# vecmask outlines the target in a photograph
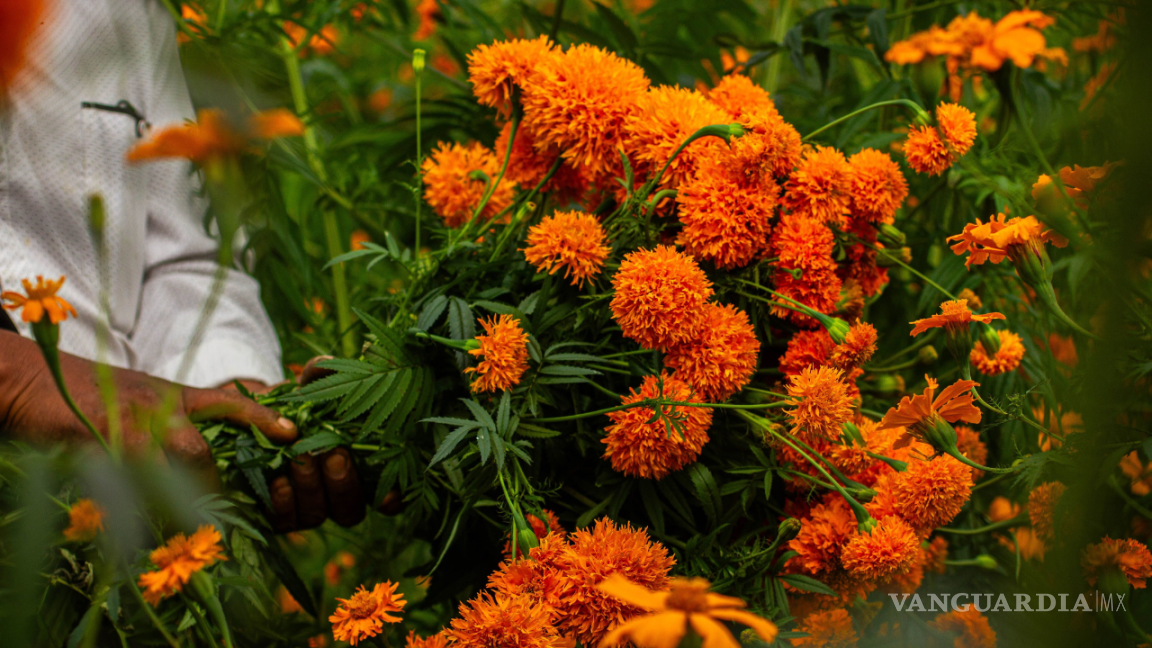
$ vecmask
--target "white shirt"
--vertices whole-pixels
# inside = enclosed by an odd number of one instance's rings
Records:
[[[174,380],[213,281],[216,241],[205,233],[197,179],[187,161],[177,160],[128,165],[125,153],[138,142],[135,120],[127,115],[81,107],[82,101],[113,105],[128,100],[156,129],[195,118],[180,63],[173,19],[158,0],[57,0],[48,4],[44,23],[30,46],[27,65],[9,88],[9,105],[0,108],[0,281],[6,290],[19,290],[21,278],[67,276],[60,295],[76,307],[79,317],[61,324],[61,350],[96,360],[100,281],[96,251],[88,230],[87,197],[100,192],[106,203],[111,338],[105,359],[111,364]],[[243,272],[231,270],[185,384],[207,387],[242,378],[273,383],[283,379],[278,338],[260,302],[258,284]],[[21,333],[30,336],[30,327],[17,320]]]

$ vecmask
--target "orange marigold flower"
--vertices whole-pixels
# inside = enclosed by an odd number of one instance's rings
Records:
[[[651,479],[659,479],[695,461],[709,439],[708,432],[712,422],[712,408],[663,406],[661,418],[654,420],[655,412],[652,407],[634,407],[607,413],[612,422],[606,429],[607,434],[602,441],[606,447],[603,457],[611,461],[613,469],[626,475]],[[682,379],[662,373],[660,377],[647,375],[639,391],[633,390],[621,399],[626,404],[659,397],[678,402],[703,402]],[[669,430],[665,418],[680,422],[681,428]]]
[[[253,114],[249,120],[248,133],[250,137],[267,140],[304,135],[304,125],[294,113],[284,108],[277,108]]]
[[[869,360],[876,351],[877,331],[871,324],[859,321],[851,326],[842,343],[838,345],[832,350],[829,361],[832,366],[847,371],[859,367]]]
[[[975,116],[973,112],[961,105],[950,103],[940,103],[935,110],[939,132],[955,160],[968,152],[974,144],[977,134]]]
[[[939,396],[933,397],[938,386],[938,382],[926,375],[927,387],[922,394],[904,397],[896,407],[890,408],[881,422],[881,429],[905,427],[905,436],[896,446],[902,447],[914,439],[927,443],[933,435],[933,429],[943,421],[950,423],[961,421],[974,424],[979,423],[982,415],[980,410],[973,404],[974,400],[971,389],[980,384],[969,380],[960,380],[942,390]]]
[[[1152,492],[1152,461],[1147,466],[1140,460],[1138,452],[1134,450],[1122,458],[1119,463],[1122,473],[1131,480],[1131,492],[1135,495],[1142,497]]]
[[[289,615],[303,612],[303,608],[287,589],[282,584],[277,591],[277,599],[279,603],[282,614]]]
[[[675,370],[674,376],[688,383],[699,397],[708,402],[722,402],[746,386],[755,372],[760,345],[746,313],[733,306],[709,303],[702,316],[703,325],[697,338],[670,347],[664,361],[666,366]]]
[[[877,520],[870,531],[862,531],[850,538],[843,548],[841,559],[844,566],[849,572],[865,580],[879,580],[905,573],[910,570],[919,556],[920,542],[911,526],[901,518],[894,516],[889,516]]]
[[[181,19],[186,27],[191,31],[198,35],[202,35],[207,34],[208,16],[200,7],[186,3],[181,6]],[[182,45],[191,42],[192,38],[185,31],[181,30],[177,32],[177,42]]]
[[[530,550],[528,558],[510,559],[510,547],[505,550],[505,559],[491,575],[488,580],[488,587],[494,594],[512,597],[526,596],[537,605],[556,611],[560,605],[560,575],[557,569],[557,561],[566,544],[562,530],[557,522],[556,531],[542,536],[538,535],[539,545]]]
[[[807,438],[839,439],[841,433],[841,426],[852,419],[852,399],[843,380],[843,371],[829,367],[816,367],[802,370],[800,374],[789,377],[789,383],[786,387],[791,407],[785,410],[795,431]]]
[[[910,130],[907,139],[903,145],[903,152],[910,166],[919,173],[926,173],[932,175],[939,175],[952,166],[954,160],[946,145],[935,128],[931,126],[913,126]]]
[[[785,217],[774,229],[771,240],[772,250],[777,258],[773,281],[778,292],[821,313],[831,313],[835,311],[843,281],[836,273],[838,267],[833,257],[836,239],[829,228],[812,219],[800,217]],[[772,313],[779,317],[789,317],[797,324],[809,327],[817,326],[818,322],[807,315],[779,306],[772,306]]]
[[[775,106],[767,91],[750,80],[747,76],[736,74],[730,74],[724,76],[716,86],[707,92],[707,99],[726,112],[732,120],[739,121],[746,115],[753,111],[765,111],[776,112]]]
[[[424,198],[443,220],[447,227],[458,227],[470,221],[476,208],[484,196],[488,182],[481,178],[473,177],[473,173],[479,171],[495,182],[502,166],[499,158],[490,150],[475,141],[463,146],[457,143],[448,144],[442,142],[423,163]],[[511,204],[514,192],[513,183],[505,179],[496,186],[480,217],[484,219],[490,219]]]
[[[851,199],[850,213],[854,218],[877,224],[893,223],[896,211],[908,195],[908,185],[898,165],[886,154],[868,147],[849,157],[850,177],[848,189]]]
[[[16,0],[0,3],[0,96],[3,96],[19,72],[24,68],[25,58],[30,43],[43,22],[41,18],[44,13],[45,0]]]
[[[420,0],[415,8],[415,11],[419,19],[417,31],[413,35],[413,39],[418,41],[430,39],[435,33],[438,27],[438,20],[441,16],[438,0]]]
[[[971,49],[971,64],[987,71],[999,70],[1005,60],[1011,59],[1016,66],[1022,68],[1031,67],[1036,56],[1045,54],[1047,49],[1043,34],[1039,31],[1055,23],[1056,19],[1034,10],[1012,11],[997,22],[992,31],[982,43]]]
[[[910,335],[914,337],[932,328],[944,328],[949,334],[962,334],[968,331],[971,323],[975,322],[987,324],[994,320],[1003,320],[1007,318],[1002,314],[997,312],[981,314],[972,313],[968,307],[968,299],[941,302],[941,313],[924,319],[916,320],[911,323],[914,327]]]
[[[542,61],[559,55],[554,44],[544,34],[535,39],[516,39],[495,42],[491,45],[481,44],[468,55],[468,69],[473,93],[479,103],[496,109],[503,118],[511,116],[513,91],[518,88],[522,90],[530,83],[536,68]]]
[[[826,329],[822,328],[798,331],[789,339],[785,353],[779,360],[779,367],[782,373],[788,376],[797,375],[807,368],[814,368],[828,364],[828,360],[837,345],[831,338]]]
[[[803,147],[799,132],[784,120],[774,108],[761,107],[757,108],[746,108],[739,122],[744,130],[744,135],[731,141],[725,164],[745,177],[750,184],[758,185],[766,174],[780,179],[791,174],[801,159]]]
[[[687,138],[706,126],[729,122],[729,116],[698,92],[675,86],[660,86],[649,90],[641,97],[637,108],[625,117],[623,146],[638,176],[653,175],[668,165],[661,177],[660,187],[675,189],[694,174],[702,159],[712,152],[726,148],[723,141],[715,137],[707,137],[696,140],[683,150],[668,164],[668,160]]]
[[[1059,482],[1046,482],[1032,490],[1029,496],[1027,510],[1033,528],[1040,539],[1051,542],[1055,537],[1055,519],[1056,507],[1061,497],[1066,490],[1066,486]]]
[[[599,221],[595,216],[580,211],[556,212],[556,213],[541,220],[540,224],[530,227],[527,237],[528,247],[523,251],[527,260],[541,272],[552,274],[564,267],[564,278],[571,278],[571,285],[582,286],[585,281],[599,274],[611,250],[606,244],[606,235]]]
[[[983,305],[980,297],[970,288],[963,288],[958,294],[958,298],[965,300],[970,304],[972,308],[981,309]]]
[[[569,546],[565,547],[557,560],[557,570],[561,577],[559,619],[557,626],[563,636],[571,636],[586,646],[596,645],[610,632],[629,619],[642,613],[642,609],[601,592],[597,587],[608,575],[616,573],[634,583],[650,589],[665,589],[669,583],[668,573],[675,562],[662,545],[651,542],[645,530],[635,530],[630,526],[619,527],[610,520],[601,518],[591,530],[578,530],[571,535]]]
[[[403,598],[403,594],[396,594],[397,583],[388,582],[376,584],[371,591],[361,585],[350,599],[337,599],[341,604],[329,618],[329,622],[333,624],[333,637],[338,641],[347,641],[354,646],[361,640],[375,636],[382,631],[384,623],[397,623],[401,621],[401,617],[390,614],[401,612],[407,603]]]
[[[841,608],[814,612],[808,615],[801,621],[796,629],[800,632],[806,633],[808,637],[799,637],[791,640],[792,645],[797,648],[853,648],[857,645],[858,637],[853,625],[851,617],[846,609]]]
[[[477,648],[489,646],[499,646],[503,648],[552,648],[560,638],[554,625],[550,608],[537,605],[529,597],[482,593],[469,602],[460,604],[458,616],[445,631],[448,641],[454,646]]]
[[[559,149],[552,147],[537,147],[530,131],[525,128],[519,128],[513,143],[505,174],[505,180],[513,183],[525,190],[533,189],[547,177],[560,155]],[[562,205],[581,198],[588,188],[588,182],[581,173],[571,167],[569,163],[564,162],[548,181],[541,187],[540,191],[549,192],[554,196],[557,203]],[[494,145],[494,150],[503,165],[503,157],[507,155],[511,126],[510,122],[504,125]]]
[[[632,582],[618,574],[612,574],[597,586],[597,590],[650,613],[645,615],[637,616],[617,627],[601,640],[600,648],[607,648],[622,644],[639,646],[639,648],[671,648],[677,646],[687,633],[688,626],[709,646],[739,646],[738,642],[725,626],[725,622],[737,622],[751,628],[765,643],[775,642],[777,627],[773,623],[743,610],[746,604],[740,599],[710,592],[711,583],[701,578],[673,578],[666,591],[653,591]]]
[[[967,223],[960,234],[948,237],[947,241],[957,241],[950,247],[957,256],[969,252],[965,266],[980,265],[987,261],[997,264],[1006,258],[1023,256],[1031,248],[1041,248],[1046,241],[1061,248],[1067,245],[1067,239],[1047,229],[1033,216],[1008,218],[1006,214],[1001,213],[991,218],[986,224],[979,219],[974,223]]]
[[[833,572],[841,567],[840,557],[843,548],[850,538],[857,533],[857,521],[847,503],[838,495],[823,503],[815,505],[804,520],[798,535],[788,542],[788,548],[798,554],[788,562],[789,571],[795,569],[806,574],[815,576]]]
[[[500,314],[485,320],[478,320],[487,334],[475,337],[481,348],[469,350],[468,354],[484,358],[476,367],[465,368],[465,373],[474,373],[478,374],[472,385],[473,392],[502,392],[518,384],[523,374],[528,368],[528,353],[527,349],[528,337],[521,327],[519,321],[509,314]]]
[[[767,250],[772,219],[780,191],[779,187],[771,178],[765,177],[759,182],[749,183],[739,169],[731,166],[727,155],[718,155],[704,162],[696,174],[682,183],[677,193],[678,217],[683,227],[677,239],[693,257],[712,262],[720,269],[732,269],[746,266],[764,255]]]
[[[947,559],[949,543],[943,536],[937,536],[932,538],[931,542],[926,546],[926,551],[929,555],[925,565],[925,570],[929,572],[941,574],[945,573],[946,569],[945,559]]]
[[[1146,545],[1134,539],[1115,539],[1105,536],[1101,542],[1087,547],[1084,551],[1081,562],[1089,586],[1095,586],[1099,578],[1107,571],[1116,570],[1122,572],[1130,585],[1136,589],[1146,588],[1146,579],[1152,578],[1152,555]]]
[[[64,530],[63,535],[67,540],[75,542],[86,542],[91,540],[100,532],[104,531],[104,511],[93,500],[85,498],[76,501],[69,509],[69,526]]]
[[[251,115],[245,131],[239,134],[233,127],[224,112],[216,109],[203,109],[198,112],[197,122],[167,127],[152,133],[148,139],[129,150],[126,157],[130,163],[169,158],[185,158],[197,164],[202,164],[225,157],[240,155],[249,149],[252,139],[272,139],[303,134],[304,130],[302,123],[289,110],[275,109]]]
[[[916,530],[923,533],[950,523],[959,513],[971,496],[973,479],[970,468],[951,456],[941,455],[927,461],[910,461],[907,470],[893,475],[889,483],[889,489],[899,515]]]
[[[525,518],[539,542],[555,532],[562,535],[566,532],[553,510],[542,509],[544,519],[528,513]],[[513,559],[510,534],[506,539],[503,551],[503,556],[506,561]],[[523,556],[518,547],[515,558]]]
[[[530,129],[538,146],[556,146],[576,169],[587,169],[593,178],[599,179],[619,163],[618,147],[623,139],[623,124],[631,113],[637,110],[649,86],[648,80],[639,66],[599,47],[579,43],[568,49],[561,55],[549,57],[540,62],[534,82],[524,89],[522,100],[525,112],[525,126]]]
[[[1010,331],[1002,330],[997,332],[1000,342],[1000,349],[990,357],[987,353],[981,341],[977,340],[970,354],[970,360],[977,370],[986,375],[993,376],[1014,371],[1019,367],[1025,351],[1020,336]]]
[[[969,605],[961,609],[957,609],[937,616],[929,625],[936,630],[957,635],[953,644],[957,648],[996,648],[997,644],[996,634],[985,617],[977,610],[975,605]]]
[[[416,636],[415,631],[410,631],[405,641],[405,648],[447,648],[448,640],[446,631],[442,631],[425,637],[420,637]]]
[[[46,312],[52,325],[56,325],[67,319],[68,314],[78,318],[77,312],[71,304],[56,294],[65,282],[65,277],[61,276],[58,281],[46,280],[41,276],[37,276],[37,282],[34,286],[28,279],[21,279],[26,294],[7,291],[0,294],[0,301],[11,302],[2,305],[4,309],[11,310],[22,309],[21,317],[22,321],[35,324],[41,321]]]
[[[324,56],[333,52],[340,39],[340,34],[334,25],[327,25],[321,28],[319,32],[313,34],[309,40],[306,48],[301,48],[300,45],[309,32],[308,28],[290,21],[285,21],[282,27],[292,47],[299,50],[299,57],[303,57],[309,52],[319,56]]]
[[[1097,185],[1108,177],[1119,163],[1106,163],[1102,166],[1082,167],[1078,164],[1071,167],[1064,167],[1059,170],[1060,179],[1068,196],[1082,209],[1088,209],[1096,191]],[[1062,200],[1054,186],[1050,177],[1042,174],[1032,186],[1031,194],[1041,212],[1054,212],[1052,202]]]
[[[954,426],[957,434],[957,446],[961,454],[977,464],[984,465],[987,458],[988,451],[978,432],[966,426]],[[984,471],[971,467],[973,481],[977,481],[984,475]]]
[[[181,591],[195,573],[219,560],[225,560],[220,533],[212,525],[203,525],[193,534],[187,537],[182,533],[178,533],[167,541],[166,545],[153,550],[150,555],[150,561],[159,569],[141,574],[139,578],[139,586],[144,588],[143,596],[146,601],[155,607],[161,600],[177,592]]]
[[[625,337],[636,341],[646,348],[662,350],[672,345],[689,341],[694,338],[703,323],[702,319],[707,301],[713,294],[712,285],[694,260],[669,246],[659,245],[651,250],[638,250],[627,255],[612,280],[615,293],[611,303],[614,319],[620,326]]]
[[[852,202],[851,187],[852,170],[842,152],[830,147],[817,146],[806,151],[799,165],[784,187],[783,203],[795,214],[824,223],[842,224]]]

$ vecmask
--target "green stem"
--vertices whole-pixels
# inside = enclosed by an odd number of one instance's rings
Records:
[[[801,141],[806,141],[815,136],[827,130],[856,116],[874,109],[887,106],[900,105],[907,107],[913,110],[918,118],[923,119],[929,119],[927,112],[920,106],[911,100],[903,99],[896,99],[876,103],[854,111],[833,121],[803,137]]]
[[[974,491],[987,487],[996,483],[1006,478],[1009,473],[1002,473],[981,482],[973,486],[972,489]]]
[[[1017,471],[1019,467],[1001,468],[994,468],[981,465],[967,458],[954,446],[943,451],[967,466],[986,472],[994,474],[1009,474]]]
[[[761,404],[698,403],[694,402],[666,401],[659,399],[644,399],[635,402],[583,413],[557,417],[528,419],[532,423],[546,423],[563,422],[598,416],[609,413],[637,407],[658,407],[662,410],[667,407],[686,407],[741,410],[748,410],[769,409],[788,405],[788,403],[780,402]]]
[[[1029,518],[1027,514],[1023,514],[1011,519],[995,523],[982,527],[971,529],[959,529],[944,527],[938,528],[937,531],[939,532],[957,535],[977,535],[989,532],[1014,527],[1029,525]]]
[[[421,246],[421,223],[422,191],[422,103],[422,69],[415,72],[416,127],[416,137],[417,159],[416,165],[417,181],[415,219],[415,258],[419,259]],[[423,50],[418,50],[419,53],[413,55],[423,57]],[[413,65],[414,71],[417,66]]]
[[[1145,632],[1132,615],[1129,609],[1126,606],[1121,612],[1121,619],[1130,632],[1139,638],[1142,642],[1152,642],[1152,636]]]
[[[791,25],[792,16],[794,5],[794,0],[783,0],[779,5],[772,28],[772,41],[781,45]],[[769,93],[775,93],[778,89],[784,57],[778,55],[773,57],[769,62],[767,77],[765,87]]]
[[[783,399],[788,399],[792,398],[790,395],[784,394],[767,390],[763,390],[758,388],[749,387],[745,387],[743,391],[771,396]]]
[[[549,34],[549,40],[555,42],[557,38],[563,19],[562,19],[565,2],[565,0],[558,0],[556,6],[552,25]]]
[[[645,215],[645,218],[650,218],[655,209],[657,204],[661,202],[665,198],[677,196],[677,191],[673,189],[665,189],[657,192],[649,202]]]
[[[509,164],[521,117],[522,109],[519,104],[518,98],[514,95],[512,99],[514,105],[511,116],[509,141],[506,148],[504,160],[497,178],[489,183],[488,187],[473,213],[471,220],[461,229],[465,232],[470,232],[471,228],[474,223],[480,222],[482,213],[490,199],[504,177]],[[459,238],[464,239],[463,232]]]
[[[856,242],[864,245],[891,260],[934,287],[951,300],[957,300],[958,298],[950,292],[925,275],[909,265],[899,258],[889,253],[887,249],[882,249],[869,242],[859,238],[851,234],[847,235]]]
[[[150,620],[167,642],[171,648],[182,648],[181,644],[168,630],[161,619],[157,615],[150,605],[146,602],[135,581],[131,577],[126,579],[130,591],[131,591]]]
[[[69,408],[105,451],[111,456],[116,456],[96,427],[75,402],[68,389],[62,372],[58,347],[59,325],[43,321],[32,324],[33,333],[52,375],[58,390]]]
[[[1146,518],[1152,521],[1152,511],[1150,511],[1144,507],[1131,497],[1118,485],[1111,478],[1108,482],[1111,488],[1117,492],[1125,501],[1130,506],[1137,512]]]

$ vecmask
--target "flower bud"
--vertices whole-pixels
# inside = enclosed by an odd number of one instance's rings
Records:
[[[902,231],[893,225],[885,223],[878,227],[878,237],[880,241],[887,245],[894,247],[902,247],[906,241],[906,236]]]
[[[801,521],[795,518],[789,517],[782,521],[778,527],[777,543],[782,543],[787,542],[796,537],[799,533],[802,527]]]
[[[977,566],[983,569],[994,571],[998,570],[999,566],[996,560],[991,556],[987,554],[982,554],[977,556],[974,560]]]
[[[858,427],[853,422],[844,422],[841,427],[846,442],[850,445],[854,443],[859,446],[864,447],[866,444]]]
[[[913,425],[914,436],[919,436],[932,446],[938,452],[952,455],[959,454],[957,447],[958,441],[957,433],[951,424],[934,412],[929,418],[922,419]]]
[[[996,330],[986,323],[975,323],[978,328],[978,338],[986,354],[990,357],[994,355],[999,351],[1000,345],[1000,337]]]
[[[920,363],[928,365],[933,364],[938,360],[938,353],[934,346],[928,345],[919,349],[918,356]]]
[[[903,394],[906,386],[903,377],[897,374],[892,374],[886,373],[878,376],[875,382],[874,388],[877,393],[884,397],[894,397]]]
[[[838,345],[843,343],[846,336],[850,329],[850,325],[845,321],[841,319],[833,317],[827,317],[823,323],[833,341]]]
[[[425,58],[426,52],[422,49],[414,49],[413,54],[412,63],[413,69],[416,74],[421,74],[425,68]]]

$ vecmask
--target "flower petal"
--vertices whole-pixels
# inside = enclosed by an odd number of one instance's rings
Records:
[[[690,621],[693,628],[703,639],[702,648],[741,648],[739,644],[731,633],[723,624],[704,614],[690,614]]]
[[[686,633],[687,614],[679,610],[661,612],[632,619],[607,635],[600,645],[601,648],[616,645],[625,637],[640,648],[676,648]]]
[[[651,611],[662,609],[667,598],[667,592],[654,592],[632,582],[618,573],[613,573],[596,586],[600,591],[629,604]]]

